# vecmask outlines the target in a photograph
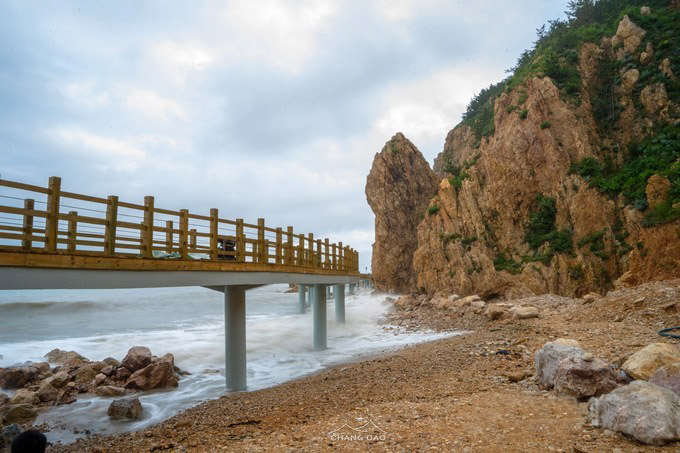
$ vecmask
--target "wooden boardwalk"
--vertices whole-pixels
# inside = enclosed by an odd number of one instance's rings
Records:
[[[43,187],[0,179],[0,266],[53,269],[126,270],[252,272],[270,272],[359,277],[358,253],[347,245],[331,243],[308,234],[295,233],[292,227],[276,228],[266,226],[263,217],[252,225],[241,219],[221,219],[217,208],[211,209],[208,215],[191,213],[186,209],[175,211],[154,206],[154,196],[145,196],[143,204],[120,201],[116,195],[105,198],[63,191],[60,177],[50,177],[48,187]]]

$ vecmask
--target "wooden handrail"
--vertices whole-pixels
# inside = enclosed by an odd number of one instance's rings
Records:
[[[315,238],[313,233],[302,234],[294,232],[291,226],[285,228],[266,226],[263,217],[255,223],[246,223],[241,219],[221,219],[216,208],[211,209],[209,215],[192,214],[186,208],[178,211],[156,207],[152,196],[145,197],[143,205],[121,201],[115,195],[105,198],[62,191],[60,177],[51,177],[47,188],[0,179],[0,187],[31,193],[25,197],[8,197],[23,200],[22,206],[10,206],[0,202],[0,212],[11,216],[12,224],[0,224],[0,251],[131,258],[164,259],[155,252],[163,251],[169,254],[177,253],[179,260],[204,259],[211,262],[236,263],[307,268],[330,273],[358,273],[358,253],[342,243],[332,243],[327,239]],[[88,204],[82,207],[62,205],[61,199],[79,200]],[[45,205],[44,210],[35,209],[36,202]],[[34,225],[35,219],[39,219],[41,223]],[[79,210],[66,210],[65,206]],[[200,253],[199,257],[189,255]]]

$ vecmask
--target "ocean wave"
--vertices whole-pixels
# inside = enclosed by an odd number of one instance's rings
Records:
[[[39,301],[37,302],[10,302],[0,303],[0,315],[5,314],[10,314],[14,315],[26,312],[30,313],[39,312],[70,313],[68,312],[81,312],[87,310],[107,308],[106,304],[89,301]]]

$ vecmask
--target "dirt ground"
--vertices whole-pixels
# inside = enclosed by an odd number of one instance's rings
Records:
[[[607,297],[591,302],[554,296],[542,296],[524,300],[542,310],[539,319],[491,321],[470,311],[464,315],[431,308],[392,312],[391,321],[410,329],[467,330],[467,334],[406,348],[391,354],[332,369],[268,389],[234,394],[204,403],[144,431],[109,437],[95,436],[67,446],[51,446],[50,452],[244,451],[338,451],[593,452],[680,451],[680,442],[662,447],[647,447],[620,434],[591,427],[585,419],[587,405],[540,389],[533,378],[533,353],[546,342],[558,338],[574,338],[597,357],[619,364],[629,355],[652,342],[673,342],[656,334],[661,328],[680,324],[680,279],[611,292]],[[527,374],[526,378],[516,383],[507,378],[512,374]]]

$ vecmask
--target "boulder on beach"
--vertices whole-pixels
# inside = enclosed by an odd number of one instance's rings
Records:
[[[104,397],[120,396],[125,394],[125,389],[121,387],[113,386],[102,386],[96,388],[95,391],[96,395]]]
[[[680,360],[678,362],[661,367],[653,374],[649,380],[652,383],[670,389],[680,396]]]
[[[107,413],[112,418],[123,418],[132,420],[136,420],[141,416],[143,409],[141,402],[138,398],[127,398],[125,399],[119,399],[112,402],[109,407]]]
[[[43,375],[49,372],[50,368],[49,364],[45,362],[41,362],[39,363],[9,367],[0,369],[0,388],[7,389],[12,389],[21,388],[37,380]]]
[[[130,348],[127,354],[120,364],[132,373],[151,364],[153,357],[149,348],[142,346],[135,346]]]
[[[552,342],[545,343],[544,347],[535,353],[535,363],[536,375],[539,381],[544,387],[549,389],[554,386],[555,373],[560,362],[564,359],[570,357],[579,357],[584,355],[586,351],[583,351],[575,340],[565,339],[559,339]]]
[[[588,408],[590,421],[594,426],[621,432],[647,444],[658,445],[680,440],[680,396],[667,389],[645,381],[637,380],[598,398],[592,398],[589,402]]]
[[[6,410],[4,423],[8,424],[15,423],[20,423],[25,422],[34,418],[37,416],[37,412],[31,404],[13,404],[8,406]]]
[[[33,405],[38,404],[39,400],[36,394],[36,392],[25,389],[21,389],[17,390],[10,400],[10,404],[28,404]]]
[[[60,395],[58,390],[54,386],[48,382],[43,382],[38,390],[37,389],[36,395],[41,402],[50,402],[58,400]]]
[[[128,389],[145,391],[155,389],[173,388],[178,386],[179,379],[175,373],[174,369],[171,363],[167,361],[157,361],[144,368],[133,373],[128,380],[125,386]]]
[[[584,400],[594,396],[599,396],[610,392],[622,384],[619,380],[616,371],[609,364],[587,353],[581,356],[573,355],[568,357],[560,361],[555,372],[554,381],[554,386],[555,390],[558,395],[575,397],[580,400]]]
[[[23,428],[19,425],[14,423],[7,426],[3,427],[0,433],[0,451],[4,451],[5,448],[8,452],[11,444],[16,437],[23,432]]]
[[[621,368],[635,379],[649,380],[654,373],[661,367],[680,361],[680,347],[666,343],[653,343],[638,351],[628,358]]]
[[[531,306],[516,306],[511,308],[511,312],[514,318],[519,320],[537,318],[539,315],[539,309],[535,307]]]
[[[61,365],[66,366],[70,366],[74,367],[79,366],[89,361],[88,359],[78,353],[74,351],[67,351],[61,350],[57,348],[47,353],[44,357],[49,363]]]

